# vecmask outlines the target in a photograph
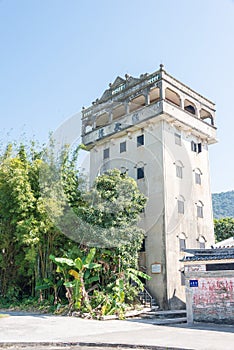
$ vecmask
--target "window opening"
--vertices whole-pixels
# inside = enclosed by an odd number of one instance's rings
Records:
[[[144,135],[143,134],[139,136],[137,138],[137,147],[144,145]]]
[[[195,183],[201,185],[201,174],[199,172],[195,172]]]
[[[196,113],[196,108],[195,104],[194,104],[190,101],[186,99],[184,101],[184,110],[185,110],[191,114],[195,115]]]
[[[182,166],[178,165],[176,165],[176,175],[177,177],[182,179],[183,175],[182,170]]]
[[[191,143],[191,150],[194,152],[198,151],[197,150],[197,146],[195,142],[193,140]]]
[[[202,151],[202,143],[195,143],[193,140],[191,143],[191,150],[194,152],[201,153]]]
[[[110,155],[109,148],[107,148],[103,150],[103,159],[105,159],[109,158],[109,153]]]
[[[122,142],[120,144],[120,153],[126,152],[126,141]]]
[[[141,179],[144,178],[144,167],[139,167],[141,168],[137,168],[137,179]]]
[[[180,251],[184,251],[182,250],[186,249],[186,242],[185,238],[179,238],[179,245]]]
[[[177,133],[174,134],[175,138],[175,144],[176,144],[181,146],[181,135]]]
[[[203,218],[203,204],[200,200],[197,204],[197,217]]]
[[[201,206],[197,206],[197,217],[203,218],[203,207]]]
[[[177,202],[178,208],[178,213],[184,214],[184,201],[183,200],[179,200],[178,198]]]

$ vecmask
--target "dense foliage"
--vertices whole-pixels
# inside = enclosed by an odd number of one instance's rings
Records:
[[[214,218],[218,219],[221,218],[230,217],[234,218],[234,191],[229,191],[227,192],[218,193],[212,194],[213,209],[214,217]]]
[[[141,278],[148,278],[143,273],[137,270],[138,253],[143,239],[143,231],[137,227],[140,212],[144,209],[146,199],[139,191],[134,180],[115,169],[97,178],[93,187],[89,191],[84,184],[84,179],[77,169],[78,147],[71,156],[67,147],[55,158],[52,143],[49,148],[40,150],[32,143],[29,148],[24,145],[15,148],[10,143],[1,155],[0,174],[0,304],[29,300],[33,298],[41,303],[46,302],[58,309],[67,304],[70,310],[86,312],[93,316],[117,313],[122,316],[126,306],[134,302],[138,289],[142,287]],[[76,233],[81,231],[83,239],[79,240],[73,233],[64,235],[63,228],[60,223],[66,224],[66,229],[72,231],[71,218],[75,217],[76,221],[72,222]],[[69,202],[69,211],[66,210]]]
[[[231,237],[234,237],[234,218],[226,217],[228,218],[216,219],[214,221],[214,229],[216,242],[219,242],[227,239]]]
[[[39,178],[40,169],[43,162],[42,158],[43,150],[36,151],[33,142],[30,149],[23,145],[15,149],[10,143],[1,157],[0,174],[0,270],[1,296],[12,300],[15,298],[22,298],[25,296],[35,296],[35,289],[36,285],[53,274],[53,265],[49,258],[50,254],[56,253],[62,246],[68,249],[71,244],[67,239],[54,225],[48,216],[43,200],[40,193]],[[48,298],[50,293],[40,293],[40,298]]]

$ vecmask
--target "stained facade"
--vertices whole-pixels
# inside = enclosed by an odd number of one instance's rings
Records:
[[[101,98],[94,101],[92,105],[82,110],[82,139],[90,153],[90,182],[94,181],[95,177],[111,168],[117,168],[136,179],[139,188],[148,198],[147,205],[141,219],[140,225],[145,229],[146,234],[144,245],[139,260],[140,268],[152,277],[147,286],[151,293],[157,300],[162,308],[172,308],[183,307],[185,300],[185,283],[180,260],[183,256],[183,248],[201,248],[208,247],[214,243],[213,223],[208,152],[208,146],[216,142],[215,104],[168,74],[162,64],[159,70],[151,74],[142,74],[138,79],[125,74],[125,78],[118,77],[103,94]]]
[[[215,249],[209,249],[201,250],[190,249],[186,250],[187,255],[183,258],[186,283],[186,295],[187,317],[188,323],[192,324],[194,322],[208,322],[234,324],[234,248],[217,248]]]

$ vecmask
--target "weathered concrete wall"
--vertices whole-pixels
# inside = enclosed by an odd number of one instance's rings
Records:
[[[186,297],[188,317],[188,322],[191,323],[194,321],[234,324],[234,271],[213,271],[207,272],[191,272],[186,273]],[[198,287],[190,287],[190,280],[198,280]]]
[[[100,174],[112,168],[117,168],[137,180],[138,188],[148,199],[146,207],[139,224],[146,231],[145,246],[145,258],[140,263],[141,269],[151,276],[151,280],[146,282],[150,292],[163,309],[185,308],[185,292],[184,281],[182,273],[183,265],[180,260],[184,257],[180,240],[183,239],[185,248],[198,248],[202,242],[207,248],[214,243],[213,223],[209,168],[208,145],[216,142],[216,128],[203,120],[202,110],[213,120],[215,116],[214,104],[167,74],[160,66],[160,70],[150,75],[142,75],[140,79],[132,80],[128,77],[122,78],[118,77],[113,84],[104,93],[100,100],[96,100],[89,108],[83,110],[83,142],[90,151],[90,184]],[[185,105],[186,101],[194,107],[194,113],[187,110]],[[144,135],[144,141],[142,145],[137,144],[137,138]],[[126,146],[124,151],[120,149],[120,145],[123,141]],[[196,172],[200,174],[200,182],[196,182]],[[138,169],[142,171],[143,175],[137,177]],[[179,205],[184,206],[183,210],[179,209]],[[182,175],[177,174],[178,167]],[[198,208],[202,210],[202,214],[198,212]],[[103,151],[108,151],[106,156]],[[191,145],[197,145],[195,149]],[[161,267],[156,270],[155,266]]]

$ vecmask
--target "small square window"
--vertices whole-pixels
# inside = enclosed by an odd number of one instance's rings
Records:
[[[183,176],[182,171],[182,167],[178,165],[176,165],[176,175],[177,177],[182,179]]]
[[[120,144],[120,153],[126,152],[126,141],[122,142]]]
[[[201,185],[201,174],[199,173],[195,173],[195,183]]]
[[[174,134],[175,138],[175,144],[176,144],[181,146],[181,135],[177,133]]]
[[[137,147],[144,145],[144,135],[143,134],[139,136],[137,138]]]
[[[184,214],[184,202],[182,200],[178,200],[177,202],[178,206],[178,213]]]
[[[105,159],[109,158],[110,152],[109,153],[109,148],[107,148],[103,150],[103,159]]]
[[[137,168],[137,179],[140,179],[144,178],[144,167],[140,167],[142,168]]]

